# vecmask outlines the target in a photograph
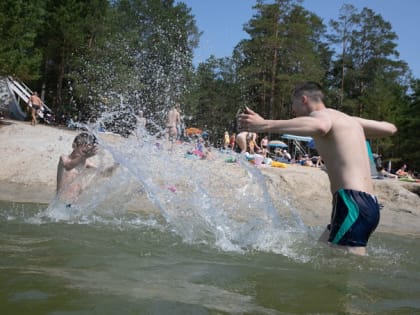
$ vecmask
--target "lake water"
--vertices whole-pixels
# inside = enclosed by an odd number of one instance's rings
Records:
[[[418,238],[374,233],[369,242],[369,256],[359,257],[317,243],[323,228],[308,228],[285,196],[280,195],[281,204],[273,204],[261,172],[245,162],[227,163],[233,159],[229,154],[214,152],[213,161],[196,160],[184,154],[192,147],[180,145],[174,152],[164,149],[152,138],[139,136],[135,142],[129,139],[117,143],[105,142],[98,136],[103,152],[108,152],[120,165],[115,174],[104,180],[100,174],[109,161],[99,152],[98,172],[90,176],[91,185],[69,209],[56,199],[48,205],[0,202],[0,314],[220,314],[420,314],[420,247]],[[150,202],[133,204],[136,199]]]
[[[420,255],[418,238],[398,237],[377,233],[371,238],[369,257],[358,257],[320,245],[312,237],[320,231],[308,231],[305,237],[298,236],[297,240],[288,244],[285,252],[279,253],[277,248],[226,250],[205,238],[200,242],[187,242],[174,231],[171,225],[149,215],[129,214],[112,217],[95,214],[66,220],[57,220],[47,214],[45,205],[10,203],[1,202],[0,208],[0,314],[13,314],[308,314],[420,314]]]

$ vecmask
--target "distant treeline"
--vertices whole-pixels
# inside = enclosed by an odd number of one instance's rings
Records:
[[[18,77],[33,89],[42,93],[46,102],[58,116],[69,115],[83,121],[92,121],[107,113],[105,123],[107,128],[125,134],[135,123],[134,114],[141,110],[149,120],[155,122],[150,127],[162,126],[167,108],[180,101],[186,125],[208,130],[214,140],[221,138],[225,130],[236,131],[235,118],[240,107],[249,106],[268,119],[286,119],[291,117],[290,95],[295,83],[307,80],[320,82],[327,93],[327,105],[352,115],[393,122],[400,128],[396,137],[372,141],[372,150],[397,163],[407,163],[411,169],[420,169],[420,144],[415,131],[420,129],[420,80],[413,77],[406,62],[400,60],[396,42],[397,36],[390,24],[369,8],[358,10],[350,5],[344,5],[327,27],[319,16],[301,6],[299,1],[287,0],[255,1],[253,17],[243,26],[250,38],[241,40],[236,46],[230,57],[218,59],[213,57],[194,67],[192,63],[193,53],[199,42],[200,33],[190,9],[184,3],[171,0],[34,0],[28,1],[4,0],[0,3],[0,74]]]

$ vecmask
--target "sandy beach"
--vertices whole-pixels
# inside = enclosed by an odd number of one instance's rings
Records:
[[[71,144],[78,131],[44,125],[31,126],[29,122],[23,122],[3,119],[0,123],[0,150],[2,154],[2,163],[0,163],[0,200],[18,202],[31,202],[48,204],[54,197],[56,186],[56,172],[58,159],[61,154],[71,152]],[[284,201],[282,196],[288,196],[288,201],[307,225],[312,226],[324,226],[328,223],[331,211],[331,197],[327,175],[322,169],[292,165],[286,168],[262,167],[260,169],[274,204],[279,209],[284,208]],[[380,202],[384,207],[381,212],[381,221],[377,231],[402,235],[420,235],[420,184],[403,182],[391,179],[374,180],[375,192]],[[237,176],[238,185],[240,185],[241,170],[239,166],[234,166],[222,160],[213,163],[218,163],[218,167],[226,168],[226,172],[231,178]],[[134,211],[140,197],[144,203],[145,196],[134,196],[132,204]]]

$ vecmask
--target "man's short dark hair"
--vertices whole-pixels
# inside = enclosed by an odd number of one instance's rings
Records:
[[[294,90],[292,96],[294,98],[298,98],[304,95],[308,96],[311,100],[319,102],[320,101],[324,102],[324,98],[325,98],[321,85],[317,83],[312,81],[308,81],[297,85]]]

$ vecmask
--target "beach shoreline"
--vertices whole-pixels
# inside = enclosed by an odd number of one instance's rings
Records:
[[[32,127],[29,122],[25,122],[10,120],[3,120],[0,124],[0,150],[4,159],[0,165],[0,200],[12,202],[29,202],[47,204],[55,197],[56,174],[58,159],[61,154],[71,152],[71,143],[79,131],[40,124]],[[284,201],[281,197],[286,195],[290,204],[308,226],[324,226],[328,223],[331,212],[331,196],[327,174],[319,168],[291,165],[286,168],[262,167],[260,169],[266,183],[268,191],[276,209],[284,209]],[[381,211],[381,221],[377,230],[388,233],[420,236],[420,184],[403,182],[392,179],[374,180],[375,193],[384,207]],[[218,167],[225,167],[231,174],[240,173],[240,166],[236,167],[223,161],[219,161]],[[134,211],[138,202],[146,202],[145,196],[133,196],[132,207]],[[150,201],[147,206],[154,207]]]

